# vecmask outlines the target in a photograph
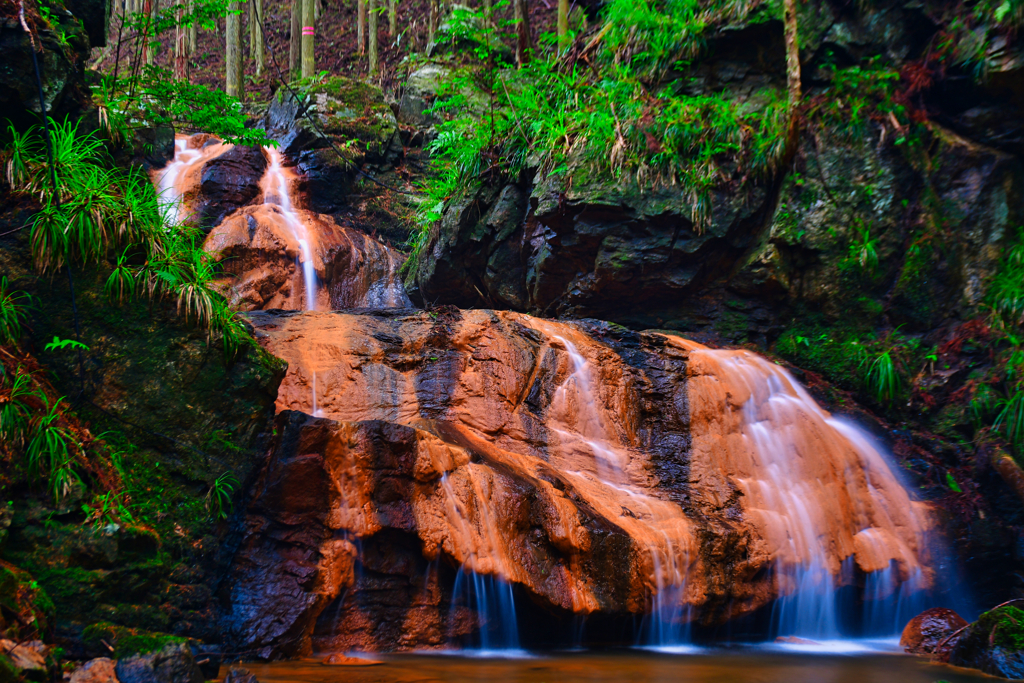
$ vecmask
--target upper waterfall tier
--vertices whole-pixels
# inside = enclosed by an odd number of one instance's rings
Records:
[[[404,260],[401,254],[360,231],[339,225],[333,217],[303,209],[302,181],[279,150],[238,147],[223,144],[208,135],[176,136],[175,157],[166,167],[152,174],[165,205],[169,224],[190,221],[209,231],[204,246],[223,267],[221,285],[234,306],[246,310],[277,308],[303,310],[399,307],[411,305],[397,274]]]
[[[679,637],[684,622],[720,623],[775,603],[779,628],[791,633],[826,635],[838,625],[833,603],[839,587],[852,585],[866,602],[925,589],[934,581],[926,540],[928,509],[912,501],[868,436],[822,411],[785,370],[748,352],[711,350],[675,337],[548,321],[513,313],[477,310],[464,312],[366,314],[316,313],[251,315],[262,345],[290,365],[279,392],[279,438],[247,517],[252,532],[241,552],[232,594],[232,627],[239,641],[253,647],[288,647],[265,626],[270,618],[294,638],[315,637],[322,646],[379,648],[439,646],[462,627],[434,567],[438,562],[519,585],[542,603],[574,613],[649,614],[654,642]],[[402,600],[365,603],[381,579],[401,585]],[[366,619],[406,626],[393,640],[366,625]],[[302,604],[281,608],[284,595],[302,595]],[[304,587],[295,594],[295,576],[302,574]]]

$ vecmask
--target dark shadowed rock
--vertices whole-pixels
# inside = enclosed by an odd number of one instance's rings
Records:
[[[185,643],[168,645],[159,651],[135,656],[119,661],[115,668],[117,678],[120,683],[203,683],[204,679],[202,672],[195,662],[190,649]]]
[[[255,147],[235,146],[207,163],[202,172],[199,198],[196,209],[200,225],[208,230],[216,226],[228,215],[253,201],[261,193],[260,182],[267,167],[267,160],[262,149]]]
[[[945,638],[968,623],[954,611],[946,608],[931,608],[914,617],[906,626],[901,635],[900,645],[906,652],[914,654],[932,654],[939,643]]]
[[[258,678],[247,669],[242,667],[232,666],[229,670],[224,679],[223,683],[259,683]]]

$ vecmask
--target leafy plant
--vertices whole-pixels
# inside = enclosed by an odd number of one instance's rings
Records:
[[[871,237],[869,229],[865,226],[858,227],[858,237],[853,240],[849,247],[849,257],[858,264],[866,273],[872,273],[877,267],[879,261],[877,251],[877,238]]]
[[[63,412],[60,408],[63,398],[50,404],[47,400],[44,411],[33,419],[31,427],[31,434],[25,449],[26,463],[31,476],[47,473],[49,488],[55,500],[58,501],[69,493],[72,486],[76,481],[81,481],[74,467],[75,457],[83,451],[83,447],[72,432],[63,424]]]
[[[228,471],[218,477],[214,482],[207,494],[207,510],[213,512],[217,519],[226,519],[233,508],[232,494],[239,482],[237,478],[232,472]]]
[[[863,374],[863,379],[865,386],[872,396],[882,403],[890,403],[898,396],[902,388],[902,380],[893,356],[894,352],[892,348],[886,348],[874,356],[868,355],[863,358],[860,364]]]
[[[31,303],[31,296],[24,292],[14,291],[5,275],[0,280],[0,344],[15,344],[19,342],[22,336],[22,329],[27,317],[27,308]]]
[[[0,402],[0,440],[13,447],[23,446],[32,426],[31,421],[34,412],[32,404],[45,404],[46,396],[36,385],[30,374],[19,366],[12,375],[4,366],[0,366],[0,396],[6,394],[4,401]]]
[[[44,347],[46,351],[62,350],[67,349],[88,351],[90,347],[78,341],[70,339],[63,339],[63,340],[56,336],[54,336],[53,340]]]

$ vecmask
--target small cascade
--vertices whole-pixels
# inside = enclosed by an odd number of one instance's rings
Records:
[[[491,575],[484,575],[468,570],[464,566],[459,569],[453,588],[450,623],[455,623],[457,613],[460,608],[469,609],[479,620],[479,638],[476,648],[484,653],[505,650],[520,650],[518,625],[511,584]]]
[[[261,182],[265,204],[277,205],[300,248],[299,264],[303,275],[305,298],[305,310],[316,310],[319,285],[308,230],[294,209],[290,194],[290,186],[294,179],[294,174],[283,166],[283,154],[274,147],[264,147],[270,163]]]
[[[838,590],[841,583],[850,583],[850,558],[864,577],[865,628],[893,635],[932,581],[920,558],[926,553],[925,534],[931,522],[923,506],[912,501],[872,440],[856,427],[823,411],[799,384],[783,368],[747,351],[715,351],[681,339],[675,342],[690,349],[695,457],[704,456],[700,465],[721,470],[742,492],[745,511],[761,528],[773,556],[778,595],[772,614],[775,634],[824,639],[842,636]]]
[[[571,372],[555,391],[549,412],[549,427],[563,439],[578,438],[593,455],[594,474],[570,471],[574,477],[595,479],[621,500],[623,508],[636,518],[653,523],[654,533],[646,548],[653,583],[650,587],[651,610],[644,618],[637,644],[648,646],[669,647],[689,642],[689,623],[692,619],[691,606],[686,600],[687,571],[691,561],[691,537],[677,507],[652,496],[635,483],[629,469],[631,457],[628,449],[619,444],[602,416],[601,399],[591,363],[565,335],[552,334],[550,339],[565,349],[570,361]]]
[[[165,225],[178,225],[190,217],[191,209],[187,204],[187,196],[191,188],[197,187],[199,183],[198,175],[206,162],[230,149],[231,145],[224,144],[209,136],[201,135],[191,137],[179,134],[175,136],[174,148],[175,152],[171,161],[162,169],[151,172],[161,206],[165,208]]]

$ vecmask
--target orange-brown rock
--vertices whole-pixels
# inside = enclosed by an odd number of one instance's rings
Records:
[[[372,666],[384,664],[382,661],[358,657],[351,657],[339,654],[333,654],[323,659],[322,664],[329,666]]]
[[[949,636],[969,623],[953,610],[945,608],[931,608],[918,615],[908,622],[901,635],[900,644],[904,651],[914,654],[933,654],[940,643]]]
[[[273,204],[261,204],[244,208],[232,214],[210,232],[204,246],[222,266],[222,270],[227,276],[220,281],[233,305],[244,310],[254,310],[275,308],[303,309],[306,295],[300,261],[304,258],[299,239],[281,207]],[[403,260],[397,253],[361,232],[339,226],[332,217],[294,208],[305,229],[318,281],[327,285],[318,290],[317,307],[326,310],[409,305],[398,282],[398,270]]]
[[[247,512],[245,541],[237,555],[227,625],[235,640],[268,656],[308,652],[311,648],[376,650],[438,647],[481,626],[482,617],[451,600],[455,569],[499,577],[529,601],[555,613],[630,615],[674,605],[673,620],[695,618],[711,624],[752,612],[795,590],[793,571],[818,562],[838,585],[877,570],[891,571],[898,581],[931,581],[923,538],[929,522],[870,444],[816,406],[782,369],[745,352],[717,352],[662,334],[628,332],[594,323],[567,325],[510,312],[446,310],[431,313],[396,310],[362,314],[274,312],[250,314],[262,345],[290,364],[278,396],[277,438]],[[779,455],[759,440],[766,431],[782,441]],[[852,562],[860,574],[839,571]]]

